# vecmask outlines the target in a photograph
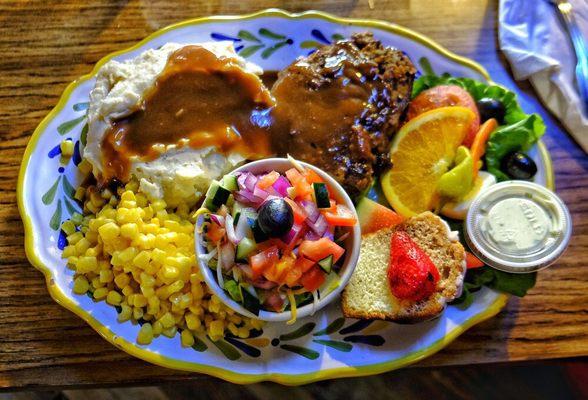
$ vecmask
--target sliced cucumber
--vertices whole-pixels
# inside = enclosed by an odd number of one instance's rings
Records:
[[[333,291],[339,287],[341,283],[341,279],[339,275],[335,272],[331,271],[327,276],[324,283],[319,289],[321,298],[323,298]]]
[[[241,291],[243,298],[243,305],[245,309],[246,309],[255,315],[259,315],[260,307],[261,309],[261,304],[258,298],[252,294],[248,290],[244,288],[246,290],[241,290]]]
[[[333,265],[333,255],[330,255],[318,261],[318,264],[323,271],[329,274],[331,270]]]
[[[315,200],[318,208],[330,208],[330,203],[329,194],[325,183],[313,183],[312,185],[313,187]]]
[[[230,191],[222,187],[218,181],[213,181],[210,186],[207,192],[205,197],[204,206],[211,211],[215,211],[221,206],[226,203],[231,193]]]
[[[244,261],[248,258],[246,257],[257,248],[256,242],[250,238],[244,237],[237,246],[236,251],[236,259],[239,261]]]
[[[223,182],[222,186],[226,189],[230,191],[235,191],[239,190],[237,177],[233,175],[228,174],[223,177]]]
[[[236,281],[232,280],[226,280],[224,283],[224,289],[228,292],[232,299],[238,302],[242,302],[243,301],[243,297],[241,287]]]

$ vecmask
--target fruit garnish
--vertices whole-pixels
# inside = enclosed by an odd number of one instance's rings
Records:
[[[381,179],[382,188],[385,196],[396,212],[405,217],[409,217],[436,207],[439,201],[438,184],[440,178],[450,167],[455,157],[456,152],[470,128],[472,121],[477,117],[470,109],[462,107],[444,107],[426,112],[411,120],[402,127],[395,137],[390,153],[393,167],[384,174]]]
[[[397,231],[392,234],[390,253],[390,261],[388,269],[388,279],[390,288],[393,295],[398,298],[415,301],[419,301],[428,297],[434,292],[440,277],[436,267],[429,257],[409,236],[406,232]]]
[[[359,220],[362,235],[380,230],[381,229],[394,226],[403,221],[403,218],[392,210],[368,198],[364,197],[359,202],[356,208]]]
[[[464,196],[460,199],[446,202],[441,210],[441,214],[447,217],[455,219],[465,219],[470,206],[476,197],[485,190],[496,183],[496,178],[494,175],[484,171],[480,171],[474,182],[472,189]]]
[[[447,197],[454,199],[459,199],[467,194],[472,189],[473,183],[473,160],[469,150],[464,146],[460,146],[457,150],[454,167],[440,177],[438,185],[438,190],[441,195]]]
[[[472,143],[480,125],[480,118],[477,105],[475,101],[467,91],[461,87],[456,85],[439,85],[423,91],[410,102],[407,114],[409,120],[414,118],[428,111],[438,108],[452,106],[459,106],[469,108],[476,116],[472,122],[468,133],[464,139],[463,144],[469,147]]]

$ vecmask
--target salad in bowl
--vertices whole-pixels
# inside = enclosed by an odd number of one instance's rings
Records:
[[[342,187],[326,173],[311,165],[288,158],[271,158],[250,163],[235,170],[210,186],[201,208],[197,212],[198,218],[195,235],[196,252],[200,271],[209,287],[231,308],[240,314],[268,321],[287,321],[292,324],[298,318],[310,315],[327,304],[338,295],[348,281],[359,256],[360,228],[353,203]]]

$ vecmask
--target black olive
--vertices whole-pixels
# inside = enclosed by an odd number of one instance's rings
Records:
[[[258,212],[258,224],[262,231],[269,237],[280,237],[286,234],[292,228],[294,219],[293,215],[293,211],[290,205],[283,199],[279,198],[280,199],[272,199],[263,203]]]
[[[476,102],[480,117],[482,123],[491,118],[496,119],[499,125],[503,125],[506,112],[504,104],[500,101],[495,99],[489,98],[483,98]]]
[[[530,179],[537,173],[537,167],[534,161],[526,154],[519,152],[510,152],[501,160],[501,170],[513,179],[521,179],[525,180]]]

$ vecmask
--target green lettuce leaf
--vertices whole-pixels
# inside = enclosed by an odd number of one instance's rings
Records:
[[[527,151],[539,139],[543,132],[539,132],[534,129],[538,116],[533,114],[514,124],[502,126],[492,133],[487,143],[486,154],[486,167],[489,172],[496,176],[498,181],[502,181],[510,179],[500,168],[502,158],[512,151]]]
[[[536,278],[536,273],[522,274],[514,274],[496,270],[487,266],[468,270],[465,278],[463,290],[461,296],[453,301],[452,304],[459,305],[463,308],[467,308],[473,301],[473,293],[481,289],[482,285],[492,288],[501,292],[511,294],[520,297],[525,296],[528,290],[535,286]]]
[[[501,101],[506,110],[505,119],[505,124],[501,126],[491,134],[487,144],[485,159],[488,171],[496,176],[497,180],[502,181],[510,178],[500,170],[500,163],[503,156],[512,151],[527,151],[544,134],[546,127],[541,117],[537,114],[526,114],[521,108],[517,101],[515,93],[497,85],[487,84],[468,78],[461,78],[453,77],[448,74],[438,75],[423,75],[414,82],[412,95],[413,97],[425,90],[440,85],[457,85],[468,91],[476,101],[485,98],[491,98]]]

